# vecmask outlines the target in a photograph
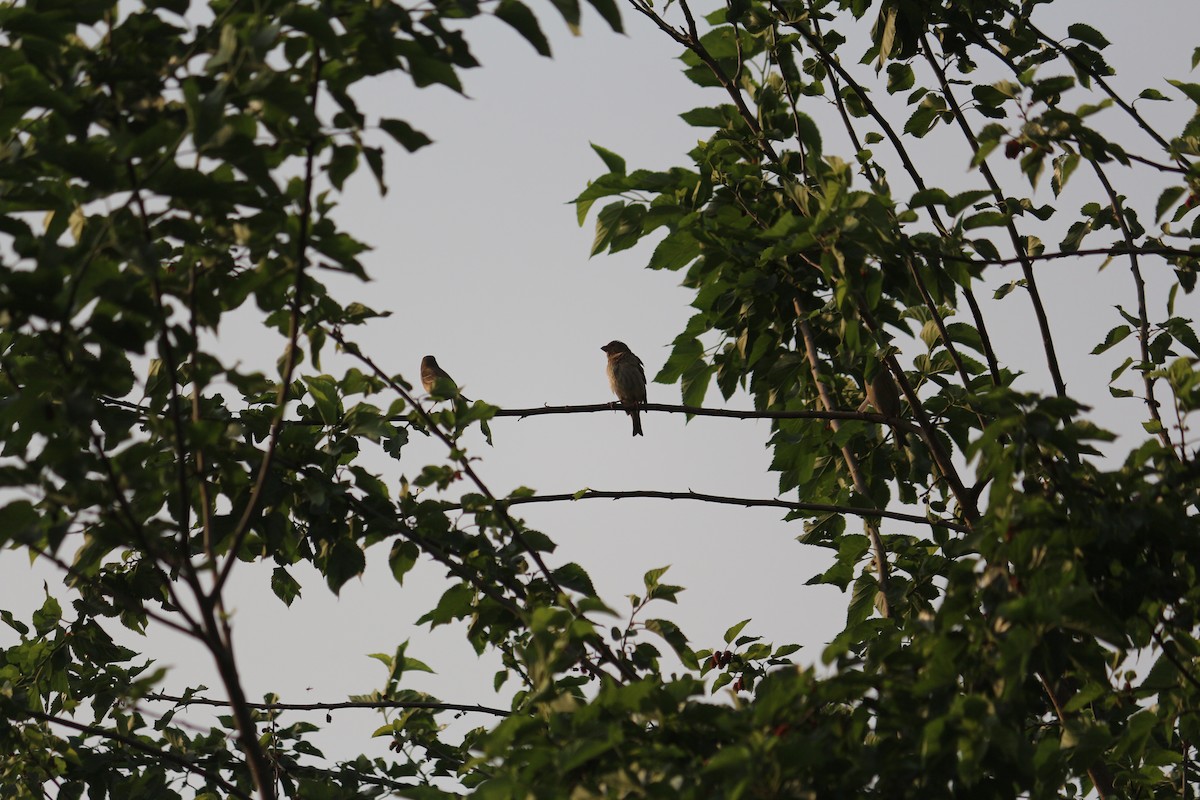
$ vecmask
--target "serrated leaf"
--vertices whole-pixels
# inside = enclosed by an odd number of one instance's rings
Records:
[[[569,562],[552,571],[555,581],[561,586],[591,597],[596,595],[595,587],[584,568],[575,562]]]
[[[1098,355],[1108,350],[1126,338],[1133,332],[1129,326],[1121,325],[1111,329],[1106,336],[1103,342],[1097,345],[1091,352],[1092,355]]]
[[[1076,23],[1068,26],[1067,30],[1068,36],[1082,42],[1090,45],[1098,50],[1105,48],[1111,44],[1099,31],[1088,25],[1081,23]]]
[[[664,269],[673,271],[681,269],[695,260],[700,254],[700,244],[688,231],[676,231],[669,234],[657,245],[649,261],[648,268],[654,270],[660,270]]]
[[[290,574],[286,569],[280,566],[273,570],[270,583],[273,593],[288,606],[301,594],[301,586]]]

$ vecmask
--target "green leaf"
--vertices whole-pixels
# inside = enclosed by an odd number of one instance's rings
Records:
[[[591,147],[601,158],[611,173],[622,175],[626,175],[626,163],[624,159],[615,153],[592,142]]]
[[[609,25],[612,31],[619,33],[623,33],[623,26],[618,6],[614,0],[588,0],[589,3]]]
[[[1169,186],[1160,195],[1156,204],[1156,212],[1155,221],[1160,222],[1170,209],[1188,189],[1182,186]]]
[[[687,639],[676,624],[667,620],[659,619],[650,619],[645,622],[646,629],[658,634],[670,645],[676,654],[688,669],[698,670],[700,666],[694,652],[688,645]]]
[[[450,623],[456,619],[461,619],[471,615],[474,592],[471,587],[465,584],[456,584],[447,590],[442,596],[436,608],[425,614],[418,621],[418,625],[429,621],[431,628]]]
[[[1168,79],[1168,83],[1177,88],[1191,100],[1198,105],[1200,105],[1200,84],[1183,82],[1178,80]]]
[[[596,590],[589,576],[582,566],[573,562],[569,562],[554,570],[551,573],[558,584],[564,588],[573,590],[590,597],[596,597]]]
[[[887,70],[888,76],[887,87],[887,91],[892,94],[910,89],[915,85],[915,74],[912,68],[907,63],[896,62],[888,65]]]
[[[420,550],[415,543],[404,539],[396,539],[389,553],[388,561],[393,577],[397,583],[402,585],[404,577],[416,564],[420,554]]]
[[[818,127],[812,118],[802,112],[797,111],[793,115],[793,123],[797,131],[800,143],[805,147],[811,157],[820,158],[822,153],[822,141]]]
[[[365,555],[357,543],[344,536],[335,541],[329,551],[324,561],[323,570],[327,583],[332,591],[337,594],[342,586],[350,579],[361,575],[366,566]]]
[[[680,118],[690,125],[696,127],[704,127],[723,128],[727,127],[730,121],[732,106],[728,105],[723,105],[716,107],[699,107],[680,114]]]
[[[424,133],[413,128],[406,122],[398,119],[384,118],[380,120],[380,127],[409,152],[413,152],[432,143],[431,139]]]
[[[649,261],[648,268],[654,270],[668,270],[675,271],[687,266],[699,256],[701,251],[699,242],[687,231],[677,231],[669,234],[657,245]]]
[[[295,599],[301,595],[301,586],[284,567],[280,566],[273,570],[270,583],[273,593],[283,601],[285,605],[290,606]]]
[[[518,0],[501,0],[494,13],[500,19],[512,27],[528,41],[541,56],[551,57],[551,51],[549,43],[541,29],[536,17],[526,5]]]
[[[1081,23],[1076,23],[1068,26],[1067,30],[1068,36],[1092,46],[1099,50],[1106,48],[1110,43],[1101,33],[1091,26]]]
[[[322,421],[327,424],[335,424],[341,417],[341,405],[337,387],[333,379],[327,376],[315,376],[313,377],[304,377],[303,380],[308,389],[310,396],[314,401]]]
[[[879,590],[879,584],[874,575],[864,572],[855,580],[852,595],[847,610],[847,617],[846,628],[848,629],[866,620],[874,609]]]
[[[32,620],[35,629],[38,634],[44,636],[56,628],[62,617],[62,610],[60,604],[54,597],[47,595],[42,607],[33,613]]]
[[[1120,325],[1111,329],[1106,336],[1103,342],[1097,345],[1091,352],[1092,356],[1105,352],[1129,336],[1132,332],[1132,327],[1125,325]]]
[[[752,619],[748,618],[727,629],[723,637],[725,644],[730,644],[751,621]]]

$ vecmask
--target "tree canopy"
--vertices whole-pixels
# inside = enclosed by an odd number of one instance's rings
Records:
[[[1200,84],[1179,80],[1129,96],[1115,89],[1104,33],[1090,23],[1046,27],[1047,0],[730,0],[715,10],[674,2],[588,0],[612,30],[648,25],[676,45],[686,76],[713,99],[683,116],[704,137],[676,164],[631,170],[618,152],[595,144],[603,171],[574,199],[580,224],[595,224],[594,256],[643,246],[649,269],[679,272],[695,309],[655,381],[679,387],[681,404],[648,404],[646,412],[767,418],[777,499],[802,544],[829,549],[833,566],[811,580],[848,593],[846,625],[816,658],[730,627],[723,648],[698,649],[662,610],[682,589],[651,568],[629,614],[596,592],[585,566],[556,559],[554,534],[533,530],[517,515],[521,504],[642,495],[750,505],[754,500],[680,492],[494,493],[476,467],[489,454],[463,438],[499,418],[607,410],[605,406],[500,408],[440,380],[422,404],[417,379],[361,346],[356,335],[384,312],[338,299],[330,275],[366,279],[359,242],[333,214],[349,179],[363,167],[387,191],[383,136],[414,152],[431,142],[412,122],[361,104],[359,89],[378,76],[462,92],[475,18],[496,17],[548,56],[538,15],[555,14],[577,30],[584,10],[571,0],[535,12],[519,0],[398,3],[390,0],[28,1],[0,5],[0,542],[59,569],[69,608],[50,595],[29,620],[0,609],[15,642],[0,652],[0,790],[12,798],[706,797],[1189,797],[1198,785],[1200,474],[1187,419],[1200,401],[1200,343],[1184,310],[1200,264]],[[405,675],[433,668],[397,645],[378,693],[303,707],[247,697],[226,596],[231,575],[249,562],[271,565],[270,589],[286,604],[299,594],[295,565],[312,565],[334,593],[383,554],[398,584],[423,559],[443,567],[449,587],[420,622],[455,627],[476,651],[498,654],[511,705],[493,709],[412,690]],[[1044,268],[1062,262],[1128,274],[1123,295],[1088,313],[1113,315],[1110,333],[1081,351],[1053,335],[1057,310],[1038,288]],[[198,642],[211,659],[221,686],[169,695],[155,664],[113,639],[117,626],[144,633],[153,623]],[[324,710],[352,703],[381,709],[386,719],[355,734],[390,738],[393,756],[328,760],[311,742]],[[1062,364],[1092,357],[1140,431],[1118,437],[1096,422],[1092,398],[1069,393]],[[248,309],[284,346],[270,374],[243,367],[217,332],[222,321]],[[1032,318],[1037,348],[1012,354],[995,343],[996,318],[1017,305]],[[961,153],[961,182],[940,187],[929,160]],[[441,442],[444,458],[414,464],[410,436]],[[197,702],[221,709],[210,728],[175,718]],[[713,387],[723,398],[748,397],[753,409],[704,408]],[[1182,126],[1167,128],[1153,106],[1184,108]],[[466,735],[445,720],[471,713]],[[994,289],[1006,266],[1021,276]]]

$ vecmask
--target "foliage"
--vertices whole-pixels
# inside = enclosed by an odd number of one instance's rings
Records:
[[[394,72],[461,91],[457,71],[474,66],[463,21],[492,13],[548,54],[535,14],[518,0],[402,5],[329,0],[187,3],[30,0],[0,8],[0,318],[1,543],[60,565],[74,600],[66,610],[51,596],[29,622],[1,613],[21,641],[0,653],[0,787],[8,797],[115,797],[437,797],[463,787],[482,797],[1078,796],[1186,796],[1196,785],[1198,477],[1184,421],[1198,403],[1200,342],[1174,302],[1195,287],[1200,113],[1166,136],[1111,87],[1103,33],[1082,23],[1048,34],[1035,23],[1041,3],[737,0],[699,20],[685,1],[662,9],[630,0],[632,12],[678,43],[687,76],[720,100],[684,116],[707,133],[683,168],[629,171],[619,154],[597,147],[607,170],[576,199],[581,222],[597,204],[595,252],[617,252],[657,235],[648,267],[683,272],[696,309],[658,378],[699,406],[713,380],[726,400],[741,386],[774,422],[770,442],[781,491],[827,508],[798,510],[803,542],[835,551],[835,566],[813,580],[851,591],[847,626],[823,653],[824,668],[792,666],[793,646],[774,646],[730,629],[724,650],[695,652],[671,621],[644,617],[649,601],[673,601],[676,591],[651,570],[625,630],[594,622],[607,609],[580,565],[547,566],[553,540],[521,523],[478,477],[459,436],[499,410],[457,397],[432,414],[355,344],[349,332],[380,314],[331,297],[317,268],[363,278],[359,243],[330,218],[339,190],[363,162],[386,192],[380,133],[413,151],[430,140],[404,120],[370,117],[352,98],[361,80]],[[398,646],[375,702],[397,710],[376,734],[393,738],[396,757],[329,764],[308,740],[316,725],[283,726],[243,693],[222,591],[240,560],[275,564],[270,587],[287,603],[301,589],[288,567],[313,564],[334,592],[365,569],[368,548],[386,542],[397,582],[424,556],[442,564],[454,581],[424,622],[461,622],[473,647],[501,654],[513,704],[459,742],[446,740],[437,716],[456,707],[405,689],[403,673],[429,668]],[[1045,261],[1097,252],[1132,276],[1118,324],[1094,352],[1136,345],[1112,376],[1112,394],[1145,411],[1145,437],[1105,460],[1097,447],[1113,439],[1066,390],[1036,277]],[[220,675],[229,711],[210,732],[144,717],[138,704],[158,692],[161,673],[110,637],[115,621],[139,632],[153,619],[203,643]],[[1023,278],[996,295],[1033,306],[1042,339],[1041,363],[1000,363],[976,291],[1004,261],[1019,263]],[[226,364],[208,343],[224,318],[251,302],[286,343],[274,376]],[[412,430],[438,437],[449,453],[396,496],[358,457],[373,445],[400,461]],[[909,150],[917,139],[954,136],[971,164],[968,186],[933,188]],[[1047,174],[1055,197],[1084,180],[1092,195],[1052,251],[1026,229],[1071,213],[1036,199]],[[1175,269],[1166,312],[1149,307],[1141,268],[1149,262]],[[863,510],[918,505],[930,525],[891,532]],[[1119,116],[1134,123],[1137,146],[1119,143],[1092,125]],[[1117,177],[1159,187],[1153,210],[1118,191]],[[878,98],[846,67],[863,57],[890,98]],[[804,108],[830,101],[843,127],[821,129]],[[320,357],[333,344],[357,365],[328,375]],[[1200,85],[1177,81],[1178,102],[1200,107]],[[591,5],[617,31],[621,18],[610,0]],[[554,9],[574,28],[578,3],[555,0]],[[440,493],[461,479],[473,488],[453,504]],[[903,399],[899,418],[878,397],[889,386]],[[1021,382],[1034,369],[1048,377],[1048,393]],[[1153,666],[1138,673],[1131,660],[1150,652]],[[1167,97],[1147,88],[1141,105]]]

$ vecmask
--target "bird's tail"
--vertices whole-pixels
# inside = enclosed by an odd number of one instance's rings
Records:
[[[632,418],[633,426],[633,431],[632,435],[635,436],[644,435],[640,418],[640,412],[636,410],[633,410],[629,412]]]

